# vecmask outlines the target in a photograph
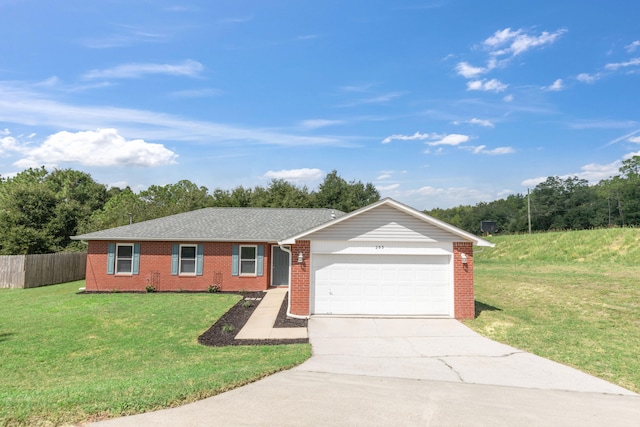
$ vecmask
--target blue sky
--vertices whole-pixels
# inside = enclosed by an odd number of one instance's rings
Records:
[[[640,4],[634,1],[538,1],[534,2],[450,0],[363,1],[268,1],[70,0],[0,0],[0,174],[7,178],[28,167],[71,168],[88,172],[99,182],[141,190],[152,184],[162,185],[188,179],[211,190],[266,185],[275,177],[314,189],[335,168],[344,179],[372,182],[382,194],[420,209],[443,208],[492,200],[528,190],[548,176],[578,176],[594,183],[616,174],[622,160],[640,152],[640,24]]]

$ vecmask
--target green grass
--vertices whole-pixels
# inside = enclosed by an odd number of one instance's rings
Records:
[[[497,247],[477,250],[475,260],[477,318],[464,323],[478,332],[493,339],[574,367],[634,391],[640,392],[640,282],[640,229],[607,229],[496,237],[491,238]]]
[[[239,296],[226,294],[118,294],[80,295],[75,292],[85,283],[81,281],[66,284],[26,290],[0,289],[0,425],[58,425],[143,412],[165,407],[175,406],[207,397],[250,382],[277,371],[297,365],[310,356],[310,345],[207,347],[197,344],[197,337],[239,300]]]

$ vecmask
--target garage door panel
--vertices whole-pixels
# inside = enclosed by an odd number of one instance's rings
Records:
[[[401,285],[396,287],[397,291],[397,292],[396,296],[402,298],[402,297],[409,298],[414,297],[416,292],[415,291],[415,286],[411,285],[407,285],[403,286]]]
[[[396,277],[398,281],[403,282],[414,282],[415,280],[416,275],[414,271],[410,270],[405,270],[399,269],[397,270],[396,271]],[[394,280],[394,278],[389,276],[389,280]]]
[[[449,256],[420,256],[342,255],[313,254],[312,261],[314,272],[313,313],[318,314],[425,315],[452,315],[452,272]]]
[[[442,286],[435,286],[431,288],[431,297],[445,299],[449,290],[448,286],[440,285]]]

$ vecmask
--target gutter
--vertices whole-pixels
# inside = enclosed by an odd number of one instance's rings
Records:
[[[310,316],[304,316],[296,315],[291,313],[291,277],[290,277],[288,289],[287,308],[286,315],[293,318],[298,319],[305,319],[305,320],[310,318]],[[278,246],[279,248],[290,255],[290,258],[293,262],[293,255],[290,249],[286,247],[279,243]]]

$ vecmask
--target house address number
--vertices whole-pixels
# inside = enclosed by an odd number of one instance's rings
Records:
[[[378,250],[383,250],[384,248],[384,246],[382,245],[379,245],[375,246],[375,249]]]

